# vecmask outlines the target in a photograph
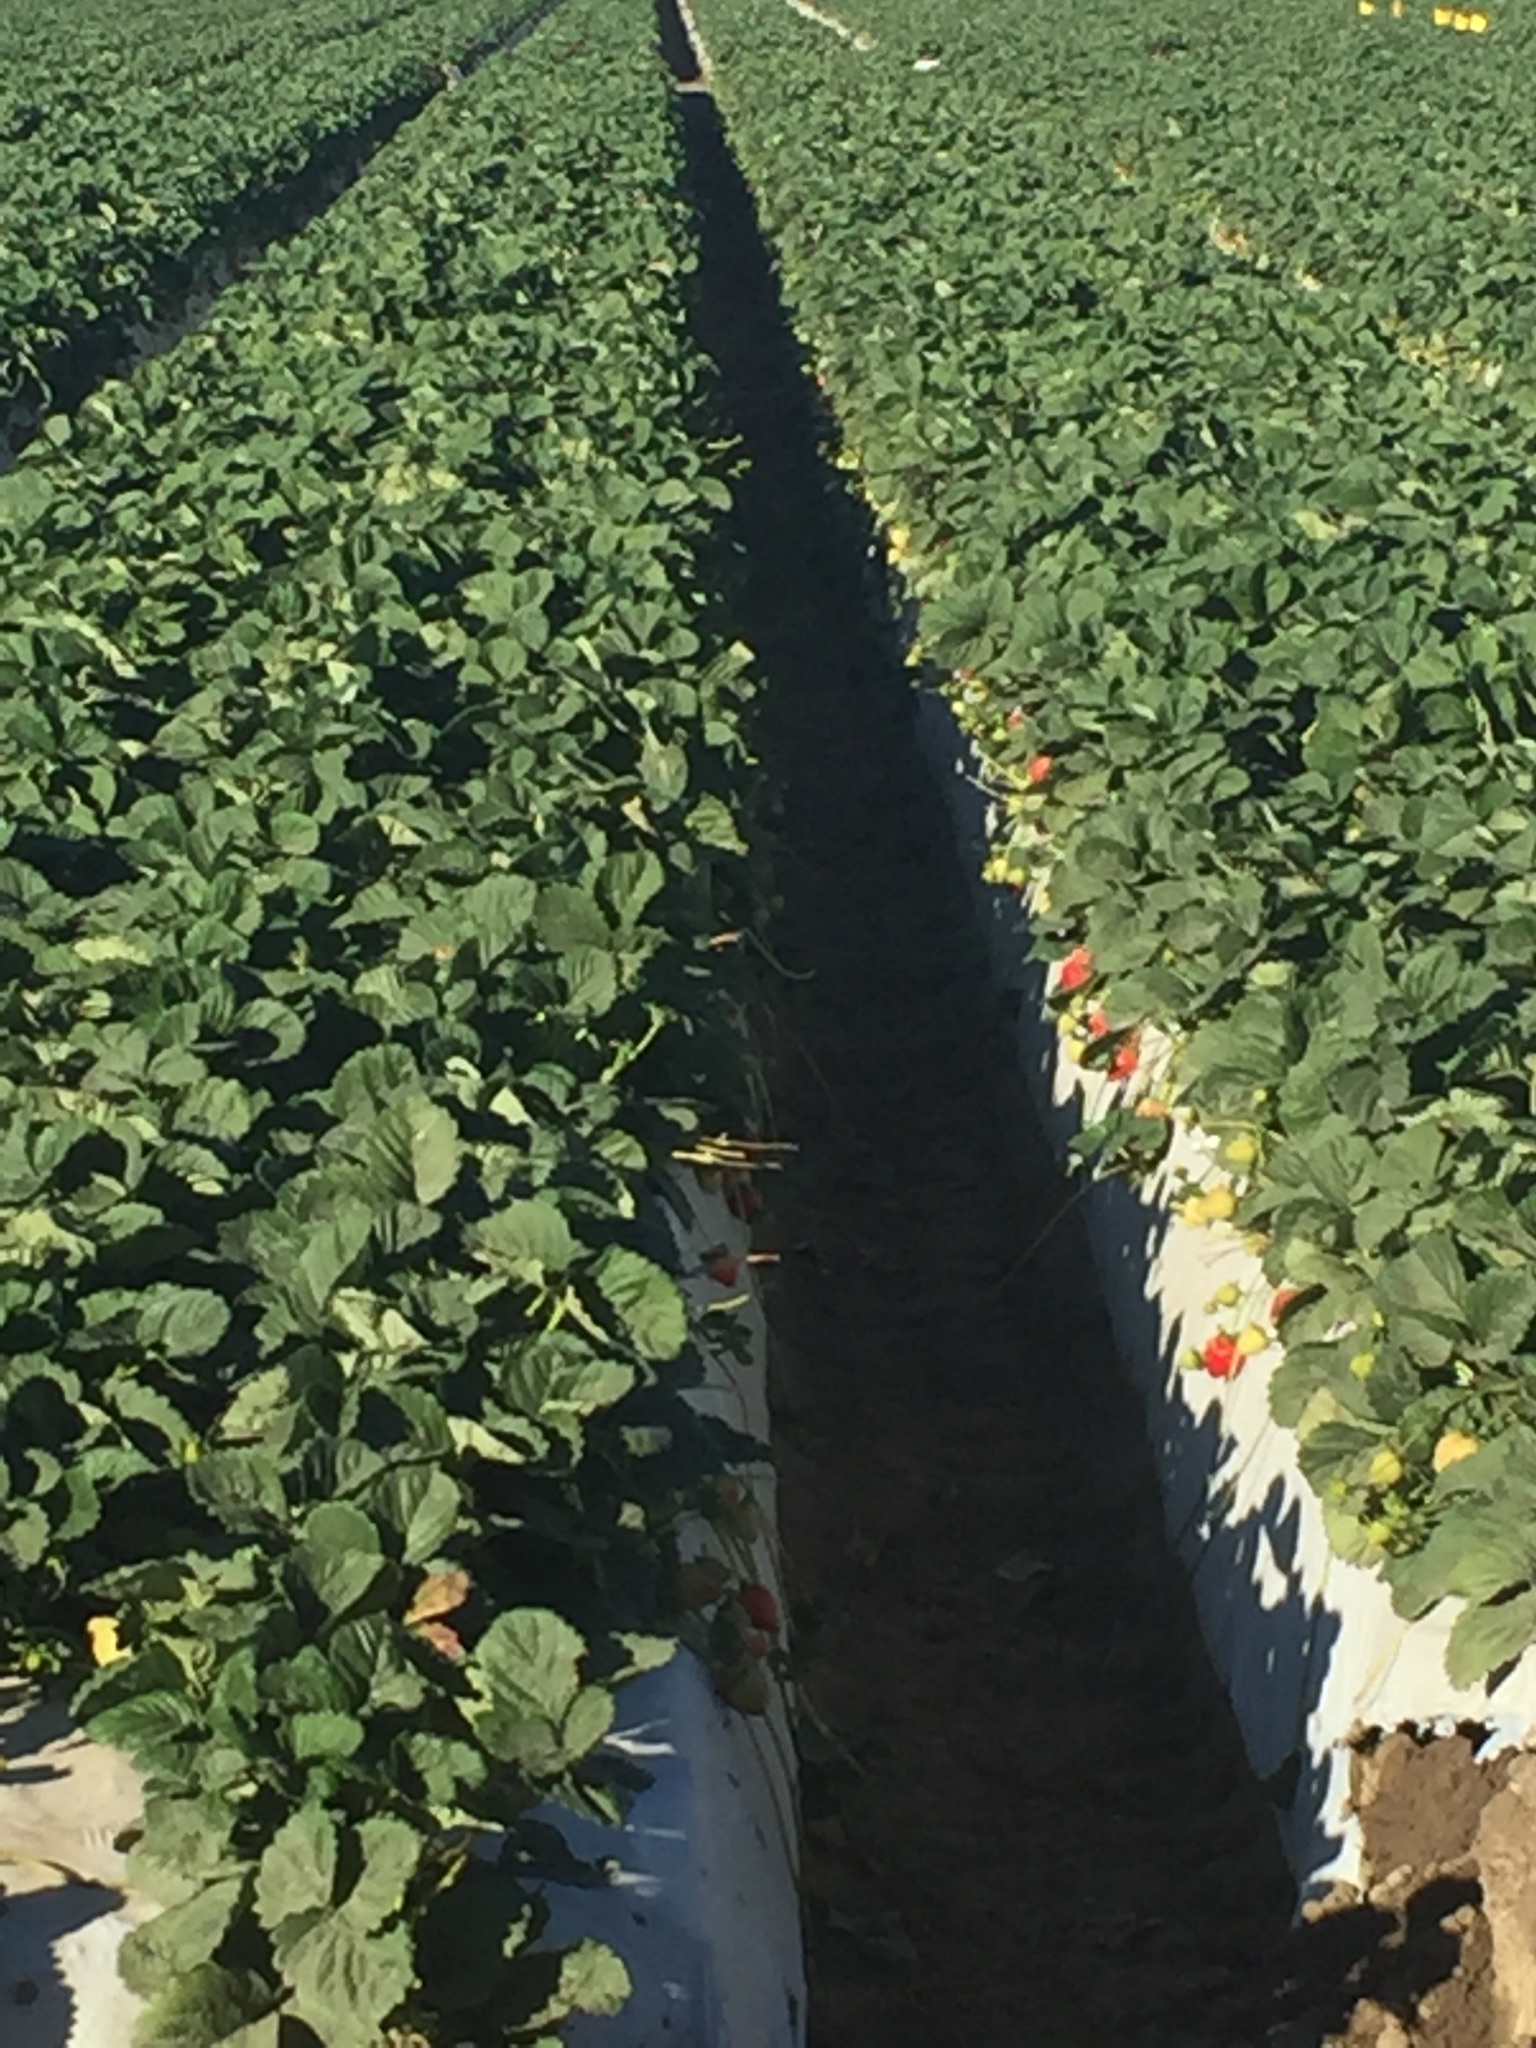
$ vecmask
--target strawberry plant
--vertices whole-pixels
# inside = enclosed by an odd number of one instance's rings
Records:
[[[1530,26],[1499,15],[1480,36],[1439,36],[1425,9],[1370,22],[1334,5],[1243,11],[1187,0],[1156,24],[1121,0],[1076,13],[988,0],[956,17],[924,0],[871,0],[866,51],[810,35],[786,10],[707,0],[698,9],[728,123],[780,252],[789,295],[912,600],[921,672],[944,687],[982,759],[999,824],[991,874],[1034,893],[1034,927],[1076,1055],[1191,1108],[1240,1173],[1198,1217],[1250,1234],[1274,1284],[1295,1289],[1270,1387],[1343,1556],[1382,1570],[1406,1616],[1459,1595],[1448,1664],[1462,1683],[1499,1671],[1536,1638],[1536,991],[1531,869],[1536,850],[1536,508],[1527,464],[1536,356],[1521,306],[1536,264],[1523,176],[1532,120],[1521,82]],[[1256,1355],[1230,1330],[1207,1345],[1206,1369],[1225,1379]],[[1133,1048],[1144,1024],[1170,1049],[1150,1083]],[[1136,1167],[1127,1118],[1091,1133]],[[1081,1002],[1127,1036],[1091,1036],[1070,1006]]]
[[[89,1651],[97,1668],[77,1697],[88,1732],[129,1752],[147,1782],[130,1881],[163,1908],[124,1945],[124,1975],[148,2003],[141,2048],[554,2042],[569,2016],[617,2009],[625,1972],[597,1945],[547,1946],[542,1882],[571,1868],[536,1807],[617,1817],[634,1778],[605,1745],[618,1685],[668,1657],[678,1525],[701,1491],[740,1527],[746,1489],[709,1476],[752,1447],[687,1403],[700,1352],[666,1228],[670,1153],[741,1108],[721,1092],[735,1016],[713,934],[742,920],[743,665],[720,637],[709,587],[728,490],[698,429],[709,399],[683,308],[690,249],[669,96],[644,17],[612,0],[579,1],[410,125],[336,207],[224,297],[206,329],[49,431],[0,487],[0,1636],[13,1667]]]

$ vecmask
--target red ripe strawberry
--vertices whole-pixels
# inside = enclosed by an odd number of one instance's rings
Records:
[[[1053,767],[1053,756],[1043,753],[1033,757],[1027,765],[1025,772],[1027,779],[1031,785],[1039,786],[1047,779]]]
[[[1107,1035],[1112,1028],[1107,1014],[1102,1007],[1098,1007],[1090,1015],[1087,1021],[1087,1027],[1090,1035],[1097,1038]]]
[[[1242,1359],[1236,1337],[1226,1332],[1219,1332],[1207,1342],[1201,1355],[1206,1370],[1215,1378],[1222,1379],[1234,1376],[1241,1369]]]
[[[413,1632],[430,1644],[441,1654],[451,1661],[462,1662],[467,1656],[465,1645],[455,1630],[445,1622],[429,1620],[416,1625]]]
[[[736,1597],[755,1627],[773,1634],[781,1629],[781,1617],[778,1602],[772,1590],[763,1584],[754,1582],[740,1588]]]
[[[1139,1048],[1133,1037],[1124,1042],[1115,1052],[1110,1062],[1108,1070],[1110,1078],[1116,1081],[1127,1080],[1136,1073],[1139,1062]]]
[[[722,1251],[713,1256],[705,1268],[708,1277],[723,1287],[732,1288],[738,1284],[741,1267],[740,1259],[730,1253]]]
[[[1276,1291],[1270,1304],[1270,1317],[1272,1324],[1278,1327],[1289,1310],[1301,1296],[1304,1290],[1293,1286],[1285,1286]]]
[[[1060,967],[1059,986],[1063,992],[1073,993],[1086,984],[1093,974],[1093,959],[1090,949],[1085,946],[1080,946],[1072,950]]]

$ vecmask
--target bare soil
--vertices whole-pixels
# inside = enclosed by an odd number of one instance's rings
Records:
[[[1301,2015],[1282,2040],[1309,2048],[1321,2031],[1336,2048],[1501,2048],[1495,2023],[1493,1954],[1474,1845],[1485,1807],[1509,1780],[1510,1755],[1477,1761],[1480,1730],[1427,1739],[1405,1730],[1362,1739],[1351,1765],[1353,1802],[1361,1817],[1364,1843],[1362,1886],[1343,1885],[1306,1915],[1287,1947],[1294,1980],[1282,1988],[1281,2003]]]

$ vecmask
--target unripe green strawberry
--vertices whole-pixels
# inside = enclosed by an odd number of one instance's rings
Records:
[[[763,1536],[765,1527],[762,1513],[756,1502],[750,1497],[736,1507],[725,1511],[720,1518],[720,1526],[732,1538],[746,1544],[756,1543]]]
[[[726,1704],[745,1714],[760,1715],[767,1712],[771,1699],[771,1682],[763,1663],[747,1656],[742,1661],[719,1672],[716,1679],[717,1691]]]
[[[1398,1452],[1390,1446],[1384,1446],[1374,1454],[1369,1467],[1369,1483],[1377,1489],[1388,1489],[1397,1485],[1404,1475],[1404,1464]]]
[[[688,1611],[699,1611],[712,1605],[722,1597],[730,1582],[730,1572],[720,1560],[704,1556],[679,1563],[674,1576],[674,1590],[679,1604]]]
[[[716,1480],[704,1505],[704,1512],[715,1525],[731,1537],[746,1543],[755,1542],[763,1533],[763,1522],[760,1510],[744,1483],[733,1475],[726,1475]]]
[[[1474,1455],[1480,1447],[1477,1439],[1465,1431],[1452,1429],[1444,1433],[1435,1446],[1432,1461],[1436,1472],[1440,1473]]]

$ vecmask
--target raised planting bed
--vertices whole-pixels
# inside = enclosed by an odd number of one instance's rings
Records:
[[[749,679],[715,590],[729,492],[685,299],[694,246],[652,23],[620,0],[577,0],[401,130],[338,203],[221,298],[208,325],[28,449],[0,490],[0,1658],[9,1674],[72,1695],[79,1728],[138,1772],[143,1814],[86,1844],[128,1899],[121,1961],[142,2048],[545,2048],[583,2019],[670,2040],[792,2041],[798,2024],[781,1625],[752,1469],[760,1454],[760,1332],[737,1315],[739,1232],[707,1204],[674,1231],[684,1166],[718,1174],[743,1212],[752,1123],[726,933],[748,921]],[[90,1976],[89,2048],[125,2019],[104,1965],[121,1925],[103,1913],[55,1956]],[[565,1814],[633,1880],[610,1886],[559,1831]],[[40,1880],[78,1843],[24,1847]],[[55,1886],[29,1915],[87,1917]],[[702,1515],[732,1563],[700,1564]]]
[[[1123,1358],[1142,1391],[1165,1495],[1169,1534],[1190,1574],[1207,1641],[1232,1700],[1254,1768],[1269,1783],[1288,1857],[1308,1897],[1361,1877],[1363,1836],[1354,1801],[1357,1741],[1370,1731],[1407,1727],[1444,1734],[1472,1725],[1482,1754],[1528,1742],[1536,1731],[1536,1663],[1527,1658],[1492,1700],[1484,1687],[1454,1685],[1444,1667],[1455,1603],[1410,1622],[1397,1612],[1379,1576],[1335,1554],[1319,1498],[1301,1470],[1296,1435],[1273,1418],[1267,1379],[1277,1353],[1273,1286],[1235,1225],[1182,1219],[1190,1189],[1230,1181],[1219,1142],[1181,1123],[1157,1169],[1139,1184],[1108,1178],[1085,1184],[1081,1201]],[[1067,1056],[1049,992],[1060,979],[1032,957],[1028,914],[1018,893],[976,880],[975,895],[1000,986],[1018,995],[1018,1050],[1037,1108],[1062,1154],[1121,1099],[1119,1084]],[[917,715],[924,751],[950,802],[960,847],[977,877],[992,835],[976,757],[943,696],[925,691]],[[1221,1379],[1189,1363],[1227,1332],[1264,1337],[1250,1364]]]
[[[1527,476],[1532,345],[1509,315],[1508,281],[1529,267],[1518,216],[1493,201],[1490,180],[1528,149],[1530,109],[1512,98],[1528,28],[1444,37],[1426,15],[1378,20],[1321,6],[1248,13],[1186,0],[1154,28],[1130,5],[1077,18],[990,0],[958,17],[928,0],[870,0],[858,49],[777,7],[700,0],[715,89],[836,422],[837,452],[874,507],[911,621],[915,671],[947,696],[994,805],[987,877],[1030,898],[1042,1004],[1095,1084],[1076,1154],[1147,1189],[1113,1198],[1115,1291],[1155,1386],[1180,1356],[1208,1385],[1157,1399],[1176,1527],[1200,1552],[1218,1647],[1227,1580],[1276,1626],[1230,1665],[1308,1874],[1345,1857],[1332,1748],[1356,1713],[1423,1723],[1472,1710],[1499,1740],[1524,1733],[1536,1615],[1536,1212],[1533,640],[1536,549]],[[1375,174],[1409,108],[1438,143],[1385,192]],[[1297,1769],[1329,1781],[1292,1794]]]
[[[276,10],[243,0],[214,19],[189,4],[124,16],[112,7],[0,6],[0,214],[4,255],[0,262],[0,454],[9,455],[57,402],[69,407],[128,355],[137,324],[172,317],[226,247],[242,251],[284,232],[453,77],[511,36],[534,8],[492,0],[315,0],[304,8]]]
[[[577,1888],[552,1878],[542,1887],[553,1945],[598,1941],[623,1961],[632,1988],[617,2014],[574,2021],[564,2037],[577,2048],[801,2048],[806,2012],[797,1873],[798,1813],[787,1690],[775,1683],[766,1714],[745,1715],[723,1702],[705,1641],[621,1689],[606,1746],[618,1762],[648,1779],[618,1826],[550,1807],[542,1815],[595,1878]],[[0,1876],[7,1906],[0,1920],[0,2009],[7,2011],[6,2048],[130,2048],[145,2005],[125,1985],[118,1967],[123,1939],[159,1909],[133,1886],[129,1860],[115,1842],[140,1822],[144,1788],[128,1757],[81,1734],[61,1700],[14,1680],[0,1694]],[[704,1377],[689,1401],[759,1440],[767,1440],[765,1327],[746,1261],[750,1233],[722,1196],[687,1175],[674,1184],[677,1261],[705,1329],[729,1316],[730,1348],[706,1348]],[[758,1533],[744,1537],[700,1515],[678,1531],[687,1558],[717,1560],[728,1579],[779,1588],[771,1468],[757,1465],[742,1474],[763,1516]],[[477,1852],[492,1858],[499,1838],[483,1834]]]

